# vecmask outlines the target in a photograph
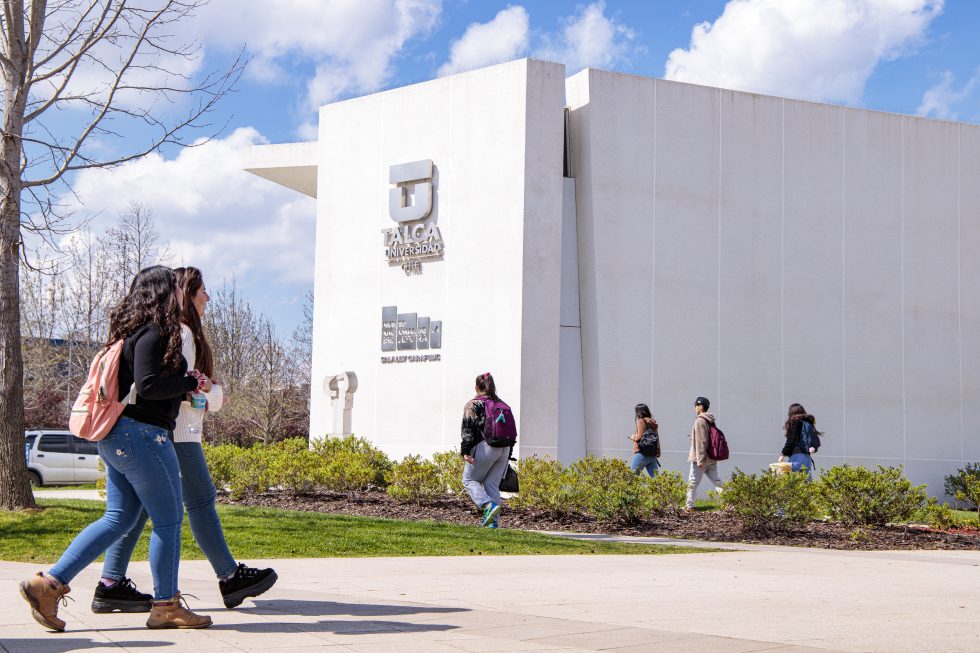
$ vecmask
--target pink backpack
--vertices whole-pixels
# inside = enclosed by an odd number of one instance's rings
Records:
[[[101,351],[94,357],[86,380],[72,408],[69,423],[69,429],[75,436],[92,441],[102,440],[113,427],[127,404],[136,402],[135,384],[126,399],[119,401],[119,383],[118,376],[125,340],[121,339]]]

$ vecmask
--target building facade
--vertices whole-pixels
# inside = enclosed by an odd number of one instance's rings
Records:
[[[461,414],[477,375],[489,370],[519,419],[520,455],[546,455],[569,461],[587,454],[627,457],[634,404],[648,402],[661,425],[665,467],[684,469],[695,396],[707,396],[733,450],[729,468],[761,469],[778,456],[787,406],[798,401],[814,414],[826,438],[816,464],[904,465],[909,477],[941,493],[943,476],[980,456],[980,302],[980,127],[765,96],[587,69],[567,79],[561,64],[521,60],[322,107],[318,143],[258,146],[248,170],[318,198],[311,435],[352,432],[367,437],[395,456],[456,448]]]

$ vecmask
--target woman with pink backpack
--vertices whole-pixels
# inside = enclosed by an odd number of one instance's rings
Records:
[[[58,617],[58,604],[70,590],[69,584],[80,572],[133,527],[145,506],[153,525],[149,555],[154,584],[152,608],[146,624],[150,628],[200,628],[212,625],[210,617],[197,615],[184,607],[178,587],[178,573],[183,509],[179,466],[171,437],[181,400],[188,392],[210,392],[211,384],[205,375],[189,370],[181,351],[180,310],[184,300],[172,269],[157,265],[138,272],[125,298],[111,310],[107,352],[114,343],[122,341],[118,373],[115,401],[125,405],[112,427],[98,442],[99,455],[106,467],[106,513],[76,536],[52,568],[20,583],[21,596],[30,604],[33,619],[50,630],[63,631],[66,623]]]

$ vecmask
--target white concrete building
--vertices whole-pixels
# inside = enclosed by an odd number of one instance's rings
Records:
[[[519,419],[520,453],[574,459],[588,453],[626,458],[634,404],[648,402],[661,425],[665,467],[684,470],[696,395],[707,396],[734,453],[723,469],[759,470],[778,456],[787,406],[797,400],[815,415],[825,436],[817,467],[842,463],[904,465],[909,477],[941,493],[943,477],[980,454],[980,299],[980,127],[785,99],[592,70],[566,78],[560,64],[522,60],[325,106],[320,111],[319,143],[257,146],[248,170],[318,198],[311,434],[355,432],[397,456],[457,448],[461,413],[478,374],[490,370]]]

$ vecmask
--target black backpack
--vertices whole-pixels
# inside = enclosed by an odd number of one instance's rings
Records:
[[[809,422],[803,419],[800,437],[800,444],[804,454],[810,455],[810,447],[815,451],[819,450],[821,443],[819,436],[814,426]]]
[[[657,457],[659,446],[659,437],[657,429],[646,423],[644,431],[640,439],[637,443],[640,453],[648,457]]]

